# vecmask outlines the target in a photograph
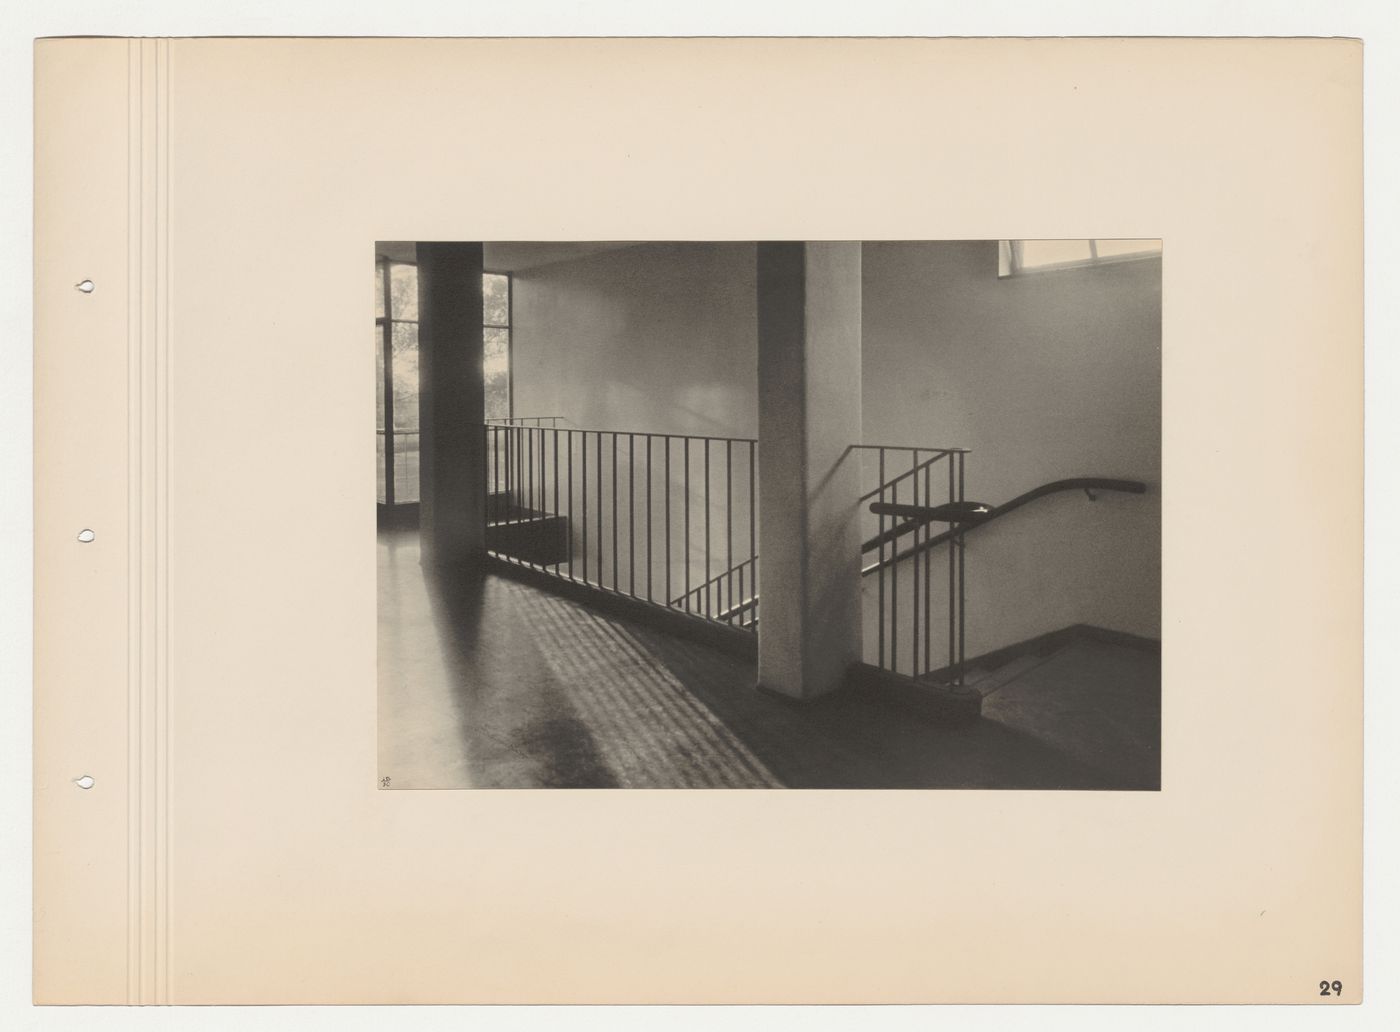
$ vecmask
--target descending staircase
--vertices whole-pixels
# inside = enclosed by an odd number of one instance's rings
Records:
[[[1008,657],[993,655],[970,661],[964,675],[964,682],[967,688],[984,698],[1004,686],[1030,672],[1050,659],[1062,646],[1056,642],[1025,653]],[[918,681],[934,684],[944,683],[947,672],[936,671],[919,677]]]
[[[550,566],[567,561],[569,548],[569,522],[566,516],[527,508],[518,504],[511,491],[488,492],[486,543],[489,551],[533,565]]]

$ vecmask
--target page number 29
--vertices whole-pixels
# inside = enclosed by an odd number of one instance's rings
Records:
[[[1320,992],[1319,995],[1324,997],[1331,996],[1341,997],[1343,986],[1341,981],[1328,981],[1324,980],[1319,983]]]

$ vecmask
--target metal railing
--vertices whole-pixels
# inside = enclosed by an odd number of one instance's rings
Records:
[[[959,687],[963,686],[966,638],[964,529],[977,515],[964,499],[967,449],[857,444],[854,448],[874,453],[876,487],[861,496],[860,505],[870,502],[869,513],[877,519],[877,532],[863,543],[862,554],[876,550],[876,666],[918,678],[941,670],[945,679]],[[935,592],[934,559],[927,552],[934,521],[949,522],[951,538],[946,570],[946,594],[941,570],[938,577],[939,591]],[[900,562],[894,561],[900,537],[913,533],[912,568],[908,572],[906,621],[901,622]],[[934,607],[940,608],[939,623],[946,624],[946,642],[935,648]]]
[[[1047,483],[1022,494],[1001,505],[987,507],[986,513],[971,513],[973,519],[964,525],[962,533],[969,532],[1001,518],[1033,501],[1053,493],[1082,490],[1090,501],[1097,501],[1096,491],[1105,490],[1125,493],[1142,494],[1148,490],[1144,482],[1115,478],[1092,477],[1063,479]],[[864,577],[876,573],[882,565],[887,566],[910,559],[917,552],[925,552],[953,538],[959,532],[951,528],[862,568]],[[896,540],[915,528],[912,522],[907,522],[890,529],[890,540]],[[875,550],[877,542],[873,538],[864,544],[863,553]]]
[[[522,416],[520,417],[496,417],[488,418],[484,421],[487,425],[540,427],[547,426],[551,428],[557,428],[560,422],[567,422],[566,417],[558,416]]]
[[[877,663],[883,668],[917,677],[931,677],[963,688],[966,674],[966,536],[1036,500],[1055,493],[1082,490],[1091,501],[1097,501],[1097,490],[1142,494],[1148,489],[1144,482],[1116,478],[1090,477],[1062,479],[1044,484],[997,506],[965,499],[965,450],[939,450],[926,461],[918,457],[929,449],[883,449],[873,445],[881,465],[880,487],[862,496],[861,502],[870,501],[869,514],[879,519],[877,531],[863,543],[862,554],[877,553],[876,561],[862,569],[862,575],[877,577]],[[936,561],[932,549],[948,544],[946,605],[947,645],[941,656],[947,664],[936,668],[931,624],[936,597],[930,586]],[[900,571],[907,568],[910,575],[906,581],[908,662],[906,667],[900,645]],[[911,452],[911,469],[885,481],[883,474],[891,453]],[[934,524],[946,524],[948,529],[933,533]],[[946,462],[946,472],[937,466]]]
[[[757,624],[758,565],[756,553],[691,589],[688,593],[672,600],[670,606],[709,612],[716,611],[720,620],[731,622],[737,619],[741,626],[750,627]]]
[[[753,631],[756,621],[757,444],[756,439],[587,429],[496,421],[483,424],[486,452],[487,533],[490,555],[571,581],[717,623]],[[566,529],[563,549],[545,562],[491,546],[493,525],[561,520]],[[527,417],[540,423],[562,417]]]

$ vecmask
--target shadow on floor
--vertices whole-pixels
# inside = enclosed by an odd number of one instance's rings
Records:
[[[692,787],[1154,789],[1159,786],[1160,688],[1158,657],[1121,646],[1083,642],[1068,646],[987,696],[982,719],[968,726],[941,728],[864,696],[841,693],[811,702],[790,702],[756,692],[753,663],[636,622],[621,619],[498,575],[441,581],[423,576],[414,532],[384,532],[379,543],[379,771],[395,788]]]

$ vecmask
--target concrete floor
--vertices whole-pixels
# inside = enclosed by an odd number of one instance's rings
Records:
[[[1159,787],[1160,693],[1159,657],[1128,647],[1081,640],[1047,656],[1026,658],[986,677],[983,718],[970,726],[941,728],[874,700],[840,694],[800,705],[755,692],[753,663],[498,576],[448,585],[424,578],[415,531],[385,531],[379,538],[379,774],[397,788],[631,787],[636,788],[962,788],[1155,789]]]

